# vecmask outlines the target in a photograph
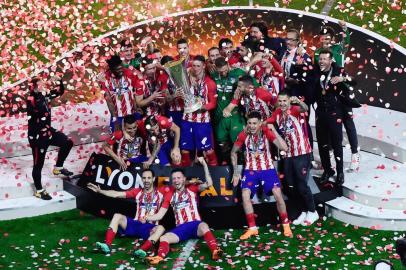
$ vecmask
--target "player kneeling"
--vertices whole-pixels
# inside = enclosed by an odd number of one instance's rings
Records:
[[[167,209],[169,205],[169,201],[170,197],[165,197],[165,193],[163,189],[158,189],[154,187],[155,177],[154,172],[150,169],[145,169],[142,173],[143,188],[134,188],[125,192],[109,190],[103,190],[98,186],[91,183],[88,184],[88,188],[97,193],[99,193],[109,197],[118,198],[134,198],[137,204],[137,210],[134,218],[115,213],[106,232],[105,242],[96,242],[96,247],[101,251],[106,254],[110,253],[112,243],[117,233],[127,236],[134,237],[139,237],[146,241],[139,247],[141,248],[135,250],[134,255],[141,258],[146,257],[147,253],[146,252],[152,247],[165,231],[164,227],[154,222],[149,222],[145,223],[144,219],[148,215],[156,214],[161,209]]]

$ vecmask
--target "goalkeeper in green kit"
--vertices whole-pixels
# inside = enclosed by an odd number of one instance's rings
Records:
[[[217,106],[214,112],[214,124],[215,128],[214,131],[219,151],[218,157],[220,157],[219,164],[224,165],[229,164],[231,147],[237,138],[238,134],[245,128],[245,120],[242,114],[236,108],[231,112],[231,116],[226,118],[223,115],[223,111],[229,104],[233,98],[237,83],[240,77],[246,74],[244,70],[238,68],[230,69],[229,65],[224,57],[218,57],[215,61],[216,72],[211,74],[212,79],[215,81],[217,89]]]

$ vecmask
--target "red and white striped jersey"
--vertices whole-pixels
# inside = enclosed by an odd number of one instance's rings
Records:
[[[145,99],[152,95],[153,92],[159,91],[163,92],[164,97],[166,94],[166,90],[168,89],[168,85],[169,77],[165,71],[161,69],[157,69],[155,75],[153,79],[145,77],[144,75],[145,87],[141,89],[138,89],[135,93],[136,96],[142,96],[143,99]],[[148,104],[144,109],[145,114],[146,116],[155,115],[162,113],[163,105],[161,105],[165,103],[165,99],[160,100],[155,100]]]
[[[144,218],[148,215],[153,215],[157,213],[161,207],[168,209],[170,197],[166,194],[168,194],[164,188],[154,189],[151,193],[147,193],[141,188],[134,188],[126,191],[126,198],[134,198],[137,204],[136,214],[134,219],[139,221]],[[155,222],[156,225],[159,222]]]
[[[107,141],[108,145],[116,146],[115,153],[120,157],[121,157],[126,160],[140,156],[142,153],[142,148],[144,144],[144,141],[141,136],[136,136],[133,141],[129,141],[123,136],[123,132],[120,130],[116,130]],[[138,121],[137,125],[139,126],[141,123]]]
[[[244,107],[246,115],[247,114],[252,111],[259,111],[263,117],[263,120],[271,116],[270,107],[276,103],[277,98],[273,96],[269,91],[261,87],[254,90],[250,95],[244,95],[246,94],[241,95],[236,92],[231,103],[236,105],[240,104]]]
[[[260,131],[256,135],[248,134],[245,130],[241,132],[238,136],[236,141],[234,144],[239,147],[245,145],[246,149],[245,158],[246,156],[245,169],[250,170],[266,170],[274,168],[272,161],[271,151],[270,145],[276,138],[275,134],[271,131],[265,127],[261,127]]]
[[[106,81],[101,83],[102,90],[106,92],[104,93],[109,96],[112,103],[114,107],[114,113],[116,117],[122,117],[136,113],[135,112],[135,104],[134,93],[145,87],[144,82],[133,73],[133,72],[126,68],[123,68],[123,74],[121,78],[115,78],[109,70],[105,73]]]
[[[171,133],[171,129],[173,124],[172,120],[167,118],[167,117],[160,115],[156,115],[155,117],[158,123],[160,134],[154,137],[157,137],[160,143],[160,145],[162,145],[167,142],[169,138]],[[145,126],[145,119],[144,121],[143,119],[142,124],[139,125],[140,132],[146,136],[148,141],[151,145],[155,144],[155,141],[151,138],[155,135],[149,134]]]
[[[178,111],[183,111],[184,106],[184,102],[182,97],[176,97],[171,101],[167,103],[168,107],[167,106],[168,110],[173,112],[175,111],[180,112]],[[168,75],[168,79],[167,86],[169,94],[173,96],[174,95],[176,94],[176,87],[172,80],[171,80]]]
[[[281,132],[283,138],[287,144],[288,150],[285,157],[293,157],[306,154],[311,153],[312,150],[310,144],[307,132],[305,116],[306,113],[300,112],[300,106],[291,106],[288,112],[285,116],[280,108],[276,109],[272,115],[267,121],[267,123],[276,124]]]
[[[183,114],[183,119],[190,122],[203,123],[210,123],[210,113],[209,111],[214,109],[217,105],[216,94],[216,84],[209,76],[205,76],[201,83],[196,87],[191,87],[191,91],[196,97],[200,97],[204,106],[205,106],[206,111],[202,112],[196,111],[198,112],[186,113]]]
[[[200,221],[201,219],[200,215],[198,211],[199,186],[200,185],[193,184],[185,187],[185,189],[181,192],[176,191],[174,187],[171,187],[172,191],[172,195],[171,198],[170,203],[173,209],[175,216],[176,225],[180,225],[188,222],[195,221]]]

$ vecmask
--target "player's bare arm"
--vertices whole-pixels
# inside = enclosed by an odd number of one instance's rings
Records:
[[[116,198],[125,198],[127,193],[118,191],[110,190],[104,190],[100,188],[101,187],[92,183],[88,183],[87,186],[89,189],[97,193],[99,193],[109,197]]]
[[[288,149],[288,147],[286,143],[281,137],[278,133],[275,133],[276,138],[273,142],[274,145],[278,147],[279,150],[286,152]]]
[[[212,178],[210,174],[206,160],[205,161],[204,157],[198,157],[198,160],[201,165],[202,163],[203,169],[204,167],[205,177],[206,181],[200,184],[199,186],[199,190],[200,192],[212,186],[213,184]]]
[[[171,130],[172,131],[173,131],[175,135],[174,138],[174,145],[171,151],[171,157],[174,163],[177,164],[181,161],[181,157],[179,145],[180,137],[180,128],[174,123],[172,123]]]
[[[293,104],[297,104],[300,108],[300,112],[305,112],[309,110],[309,107],[305,104],[307,103],[305,103],[297,97],[296,96],[292,96],[291,98],[290,96],[290,102]]]
[[[236,145],[234,145],[231,151],[231,161],[233,168],[233,174],[232,181],[234,186],[237,186],[239,182],[241,177],[241,173],[238,168],[237,159],[238,159],[237,155],[238,151],[239,153],[240,147]]]
[[[159,141],[157,137],[153,146],[153,150],[151,155],[149,159],[147,161],[143,162],[143,165],[144,169],[149,168],[149,167],[154,161],[155,160],[158,153],[160,151],[161,145],[159,142]]]
[[[103,150],[116,161],[119,165],[121,170],[126,170],[127,168],[127,163],[124,159],[120,157],[115,153],[113,149],[109,144],[105,142],[102,147],[103,147]]]

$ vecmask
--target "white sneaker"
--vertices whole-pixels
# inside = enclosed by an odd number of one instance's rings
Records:
[[[360,168],[360,154],[358,153],[354,153],[356,154],[352,154],[351,157],[350,171],[354,171],[358,172]]]
[[[306,212],[302,212],[297,219],[295,219],[292,223],[293,225],[297,225],[302,224],[306,217]]]
[[[319,216],[316,210],[315,212],[310,212],[308,211],[306,215],[306,217],[302,223],[303,226],[309,226],[311,225],[319,219]]]
[[[336,166],[336,162],[335,158],[334,153],[331,149],[329,152],[330,161],[332,170],[333,168],[334,170]]]
[[[321,170],[322,168],[322,167],[321,163],[313,160],[312,162],[311,160],[311,165],[314,170]]]

